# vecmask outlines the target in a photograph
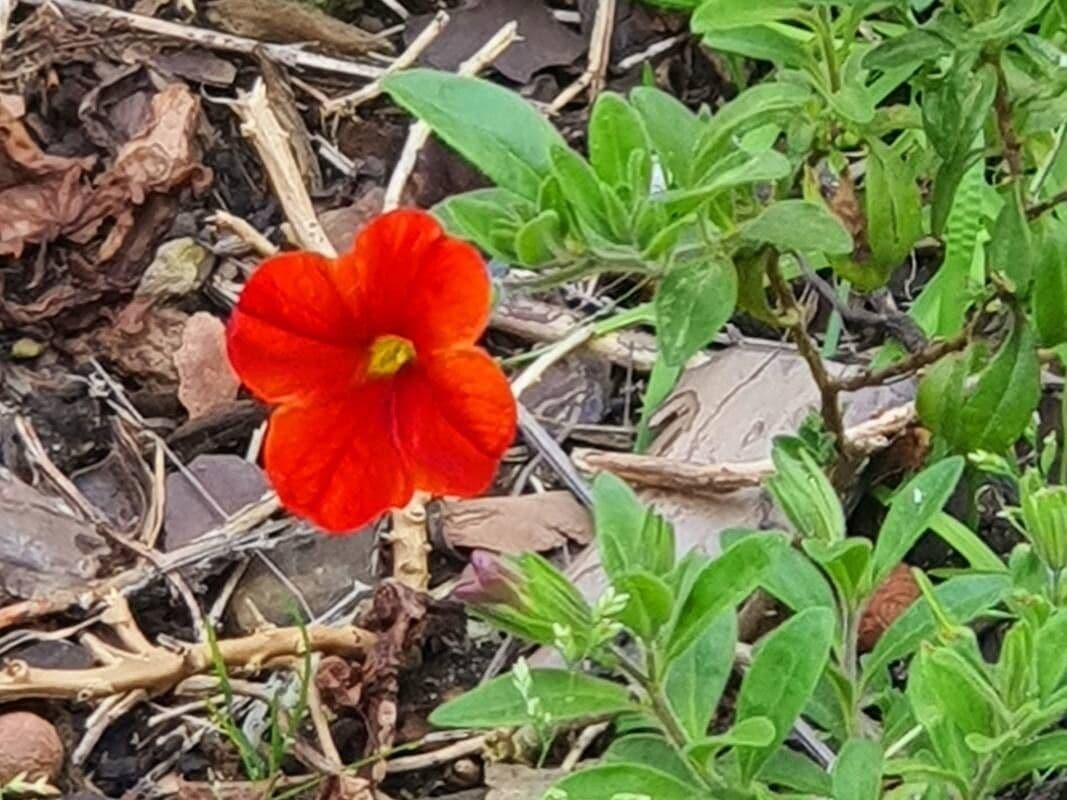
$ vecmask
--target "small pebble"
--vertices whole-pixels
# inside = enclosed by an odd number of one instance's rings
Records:
[[[59,775],[64,759],[64,750],[62,742],[54,726],[43,718],[29,712],[12,712],[0,715],[0,785],[6,784],[16,776],[25,773],[25,779],[30,782],[43,778],[49,782],[54,781]]]

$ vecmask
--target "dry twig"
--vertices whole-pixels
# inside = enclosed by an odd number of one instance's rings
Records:
[[[87,700],[142,690],[149,695],[157,695],[170,689],[185,678],[210,670],[215,662],[212,646],[207,643],[198,643],[176,652],[148,643],[133,618],[126,600],[115,595],[102,619],[127,649],[105,646],[106,662],[103,666],[80,670],[57,670],[32,667],[19,660],[7,661],[0,672],[0,702],[29,698],[70,699]],[[375,640],[374,634],[355,627],[335,628],[311,625],[303,630],[295,627],[265,630],[245,637],[221,640],[216,643],[218,656],[227,667],[254,671],[272,666],[277,659],[298,656],[304,652],[305,635],[311,650],[350,657],[365,653]]]
[[[258,51],[278,62],[293,67],[303,67],[366,79],[375,79],[384,72],[382,68],[308,52],[295,45],[284,45],[264,42],[120,10],[100,3],[87,2],[83,0],[20,0],[25,4],[35,6],[50,4],[70,15],[122,23],[135,30],[197,45],[205,48],[251,55]]]
[[[587,69],[571,84],[562,90],[549,107],[550,113],[557,113],[588,88],[593,99],[602,89],[610,59],[610,48],[613,31],[616,6],[616,0],[600,0],[590,35],[590,42]]]

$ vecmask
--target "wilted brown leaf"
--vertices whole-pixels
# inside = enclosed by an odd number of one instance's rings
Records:
[[[873,649],[882,635],[895,621],[920,595],[920,590],[907,564],[902,563],[897,565],[881,584],[876,588],[860,621],[858,641],[860,652],[868,652]]]
[[[314,42],[327,50],[349,55],[358,55],[371,51],[392,52],[393,48],[388,41],[334,18],[312,5],[291,0],[216,0],[207,7],[207,20],[228,32],[259,40],[280,43]]]
[[[23,98],[11,95],[0,95],[0,255],[20,256],[26,244],[48,241],[78,222],[89,201],[91,190],[84,175],[93,166],[95,159],[91,157],[76,159],[50,155],[42,151],[31,137],[21,120],[24,110]]]
[[[200,163],[196,132],[199,113],[199,101],[183,83],[172,83],[152,98],[150,119],[140,133],[121,148],[113,165],[98,181],[93,205],[102,211],[102,217],[115,217],[115,223],[98,254],[99,260],[106,260],[115,255],[134,223],[133,206],[143,205],[151,193],[166,193],[184,185],[190,185],[197,192],[211,184],[212,172]],[[75,240],[84,240],[83,232]]]

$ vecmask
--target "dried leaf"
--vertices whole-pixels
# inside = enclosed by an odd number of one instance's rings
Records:
[[[214,257],[208,250],[189,236],[165,242],[160,245],[152,262],[143,273],[136,294],[162,298],[183,296],[193,291],[203,283],[214,264]]]
[[[0,255],[20,256],[26,244],[46,242],[78,223],[88,206],[91,190],[84,175],[93,166],[95,159],[91,157],[75,159],[45,154],[35,143],[21,120],[25,108],[21,97],[0,94],[0,229]]]
[[[513,20],[517,21],[519,38],[492,65],[509,79],[521,84],[528,83],[535,73],[546,68],[571,64],[586,51],[586,43],[583,38],[556,20],[544,5],[526,0],[485,0],[480,3],[455,11],[451,22],[423,54],[422,61],[438,69],[453,71],[506,23]],[[432,20],[433,14],[412,18],[405,30],[405,42],[409,44]]]
[[[541,494],[480,498],[455,502],[438,502],[429,508],[432,535],[451,546],[515,554],[529,551],[547,551],[556,549],[572,541],[579,544],[586,544],[591,541],[593,533],[589,514],[568,491],[554,491]]]
[[[291,0],[215,0],[207,9],[206,15],[209,21],[227,32],[263,41],[278,43],[314,42],[327,50],[347,55],[360,55],[371,51],[394,52],[388,41],[334,18],[312,5]]]
[[[172,392],[176,390],[179,379],[174,357],[181,344],[182,336],[188,316],[185,312],[169,307],[154,308],[150,305],[151,301],[143,298],[135,298],[120,313],[114,324],[97,329],[86,336],[68,343],[74,355],[98,357],[112,365],[125,376],[135,378],[145,387],[155,391]]]
[[[93,204],[107,216],[115,217],[115,223],[98,254],[100,260],[110,259],[121,246],[135,219],[130,205],[139,206],[153,193],[167,193],[188,184],[196,191],[204,190],[212,181],[212,172],[200,163],[196,132],[199,115],[199,101],[183,83],[174,83],[167,86],[152,98],[150,119],[141,132],[121,148],[113,165],[98,181]],[[78,241],[84,241],[85,232],[71,237]]]
[[[920,595],[920,591],[908,565],[903,563],[896,566],[874,592],[860,621],[858,642],[860,652],[868,652],[872,650],[882,635],[892,624]]]
[[[0,589],[9,594],[24,599],[37,599],[58,591],[80,588],[96,575],[101,565],[101,558],[107,551],[104,542],[90,525],[71,516],[60,503],[19,480],[4,469],[0,469]]]
[[[179,378],[178,397],[192,419],[202,416],[215,407],[236,397],[240,383],[231,366],[227,356],[225,340],[225,327],[219,318],[207,312],[197,312],[186,321],[180,347],[175,354],[174,360]]]

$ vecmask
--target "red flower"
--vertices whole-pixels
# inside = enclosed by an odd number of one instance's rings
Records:
[[[264,447],[265,467],[283,505],[332,532],[354,531],[391,508],[406,506],[416,489],[439,495],[473,496],[489,488],[500,459],[515,435],[516,409],[506,377],[489,355],[474,345],[489,321],[490,286],[484,262],[473,247],[447,236],[430,214],[405,209],[377,217],[357,237],[353,249],[335,260],[307,252],[286,253],[265,261],[247,283],[228,325],[228,355],[241,380],[260,398],[275,405]]]

